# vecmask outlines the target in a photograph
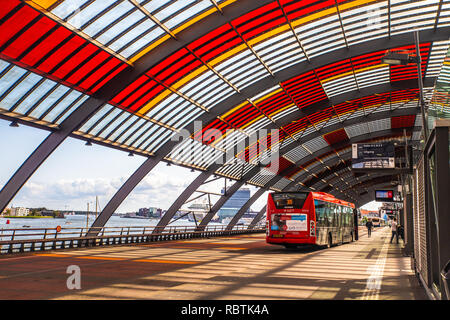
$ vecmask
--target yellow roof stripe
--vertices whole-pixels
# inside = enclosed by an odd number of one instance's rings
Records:
[[[238,105],[227,112],[221,115],[222,118],[226,118],[226,117],[234,112],[239,109],[248,104],[249,104],[248,101],[244,101],[244,102]]]
[[[244,129],[260,119],[264,117],[264,115],[261,115],[251,121],[246,123],[243,127],[242,125],[242,129]]]
[[[26,2],[33,6],[33,3],[39,6],[44,9],[48,9],[50,7],[59,0],[27,0],[24,2]]]
[[[257,99],[258,100],[252,101],[256,104],[276,94],[282,91],[284,89],[280,88],[274,91],[269,93],[262,97]]]
[[[288,105],[273,112],[274,113],[269,114],[270,117],[272,117],[277,114],[285,110],[294,106],[296,105],[293,103],[292,103]]]
[[[137,114],[143,115],[145,114],[158,103],[163,99],[169,95],[172,91],[168,89],[166,89],[160,94],[148,103],[137,112]],[[207,66],[204,65],[192,72],[190,74],[183,78],[172,86],[173,89],[176,90],[183,85],[188,82],[193,78],[194,78],[208,69]]]

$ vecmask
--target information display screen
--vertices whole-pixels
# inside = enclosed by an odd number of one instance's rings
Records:
[[[375,190],[375,201],[378,201],[383,202],[383,201],[387,202],[394,201],[394,194],[393,190]]]
[[[352,168],[357,169],[374,169],[395,168],[395,146],[391,143],[377,143],[373,144],[352,144]]]

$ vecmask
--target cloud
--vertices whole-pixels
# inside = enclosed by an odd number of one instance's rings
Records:
[[[102,208],[106,205],[116,192],[125,182],[128,177],[113,177],[111,178],[99,178],[91,179],[87,178],[73,179],[62,179],[55,181],[30,181],[25,184],[13,201],[14,206],[37,207],[43,206],[52,209],[60,209],[69,208],[75,210],[85,210],[87,206],[87,202],[94,202],[97,195]],[[119,209],[118,212],[134,211],[142,207],[156,206],[167,209],[178,196],[190,183],[191,179],[185,175],[180,175],[168,176],[161,172],[152,172],[137,185],[124,202]]]
[[[90,210],[94,210],[97,195],[100,207],[102,210],[128,178],[126,175],[121,177],[97,178],[59,179],[54,181],[48,180],[41,181],[29,180],[12,201],[13,206],[36,207],[44,207],[51,209],[86,210],[89,201]],[[136,211],[140,208],[147,207],[156,207],[167,210],[172,204],[200,172],[193,173],[186,169],[172,166],[170,168],[165,166],[149,173],[132,191],[116,211],[122,213]],[[223,186],[223,179],[199,187],[199,190],[209,191],[219,193]],[[264,194],[252,205],[252,209],[259,211],[265,204],[268,195]],[[210,195],[212,203],[218,200],[218,196]],[[248,185],[252,193],[256,192],[258,188]],[[227,186],[233,184],[227,182]],[[200,195],[196,193],[192,197]]]

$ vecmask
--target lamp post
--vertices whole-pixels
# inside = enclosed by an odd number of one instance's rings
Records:
[[[426,142],[428,139],[428,128],[425,116],[425,104],[423,94],[423,82],[421,68],[421,60],[419,44],[419,31],[415,30],[414,33],[414,37],[416,53],[415,57],[403,52],[395,53],[389,53],[382,58],[382,63],[392,65],[406,65],[412,63],[417,64],[418,75],[419,95],[419,100],[422,118],[422,123],[424,131],[424,137]]]

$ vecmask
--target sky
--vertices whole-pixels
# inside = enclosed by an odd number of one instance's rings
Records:
[[[136,155],[131,157],[125,152],[98,145],[86,146],[84,141],[73,138],[68,138],[58,147],[26,183],[11,202],[9,206],[30,208],[43,207],[54,210],[87,210],[88,206],[90,211],[95,211],[96,196],[98,197],[99,211],[103,208],[128,177],[145,161],[144,157]],[[122,213],[134,212],[143,207],[157,207],[166,210],[182,192],[198,175],[200,171],[191,172],[191,170],[174,165],[169,167],[164,163],[160,163],[143,179],[124,201],[116,212]],[[9,127],[10,122],[0,119],[0,150],[4,151],[0,159],[0,188],[2,188],[35,148],[45,139],[49,132],[24,125],[17,127]],[[216,193],[220,193],[224,185],[224,178],[202,186],[198,189]],[[251,210],[259,211],[265,204],[267,197],[267,191],[252,205]],[[362,208],[376,211],[381,204],[372,201]],[[256,187],[247,185],[253,195],[257,191]],[[213,203],[220,197],[211,195],[211,202]],[[203,196],[199,201],[206,201],[207,196]],[[226,181],[228,186],[235,182]],[[195,193],[192,197],[200,194]]]

